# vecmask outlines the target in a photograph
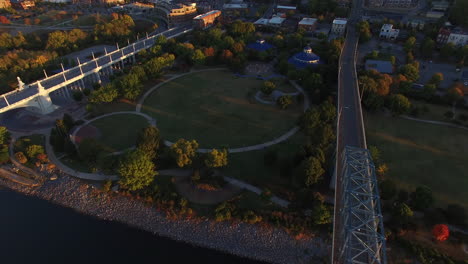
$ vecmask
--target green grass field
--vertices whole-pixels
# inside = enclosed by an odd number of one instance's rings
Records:
[[[389,168],[388,177],[394,180],[400,187],[413,191],[418,185],[427,185],[433,190],[438,205],[445,205],[449,203],[458,203],[468,208],[468,194],[467,190],[468,184],[468,131],[407,120],[399,118],[387,117],[382,114],[371,114],[367,113],[365,118],[367,141],[368,145],[375,145],[380,149],[382,158]]]
[[[286,110],[280,110],[276,105],[264,105],[253,101],[252,96],[262,86],[262,81],[253,79],[237,78],[231,73],[227,71],[216,71],[214,72],[201,72],[182,77],[164,85],[154,92],[145,100],[142,111],[154,117],[163,137],[168,140],[175,141],[180,138],[197,140],[202,148],[221,147],[241,147],[269,141],[283,134],[294,126],[302,108],[297,103]]]
[[[450,122],[453,121],[444,116],[445,112],[452,111],[452,107],[448,105],[439,105],[426,103],[422,101],[411,100],[411,102],[414,106],[423,107],[427,107],[428,111],[429,112],[422,112],[416,117],[418,118],[439,121],[446,122]],[[458,119],[459,115],[463,114],[468,116],[468,111],[459,107],[458,106],[455,110],[456,115],[455,118]],[[461,123],[466,125],[468,122],[464,122],[462,121]]]
[[[101,135],[98,140],[103,144],[107,151],[112,152],[124,150],[131,147],[135,145],[138,134],[144,127],[148,126],[147,120],[143,117],[138,115],[130,114],[118,114],[120,115],[115,115],[96,120],[89,124],[92,125],[99,129]]]

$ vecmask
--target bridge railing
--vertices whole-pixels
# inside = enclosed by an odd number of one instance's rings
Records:
[[[2,99],[0,102],[0,109],[5,110],[13,108],[17,105],[30,100],[30,98],[37,94],[39,83],[46,82],[59,78],[66,80],[67,73],[78,70],[82,73],[77,77],[67,79],[67,81],[77,81],[83,77],[115,63],[136,54],[142,50],[146,49],[154,45],[156,38],[180,28],[173,28],[157,34],[151,34],[124,47],[107,53],[106,54],[88,61],[81,63],[77,66],[47,77],[26,85],[24,89],[20,90],[16,90],[0,95]],[[63,87],[63,83],[49,87],[44,88],[49,91],[53,91],[62,87]],[[183,31],[168,37],[171,38],[186,33],[193,29],[188,28]],[[98,65],[98,60],[106,59],[109,58],[109,63],[102,65]],[[93,66],[87,71],[83,72],[82,69],[89,66]],[[111,57],[118,54],[118,58],[113,58]],[[136,48],[136,46],[142,44],[141,48]]]

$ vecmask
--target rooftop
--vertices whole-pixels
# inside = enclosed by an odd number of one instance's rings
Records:
[[[370,59],[366,61],[365,65],[365,69],[368,70],[375,70],[381,73],[393,73],[393,66],[390,61],[376,60],[370,60]]]
[[[297,68],[302,69],[306,68],[310,66],[315,66],[321,63],[320,61],[320,57],[313,53],[312,48],[308,46],[306,46],[302,52],[297,53],[291,57],[288,61],[289,63],[294,65]]]
[[[393,29],[393,25],[391,24],[384,24],[382,27],[382,29],[388,30],[392,30]]]
[[[241,9],[246,8],[249,6],[246,4],[236,4],[230,3],[232,4],[225,4],[223,5],[223,9]]]
[[[209,16],[217,13],[221,13],[221,11],[217,10],[213,10],[208,12],[207,13],[198,15],[195,17],[193,18],[196,19],[201,19],[207,16]]]
[[[286,19],[287,18],[277,17],[279,16],[275,16],[271,18],[268,23],[270,24],[279,25],[283,23]]]
[[[289,6],[277,5],[277,7],[275,8],[279,9],[283,9],[296,10],[296,7],[294,6]]]
[[[261,18],[254,22],[255,25],[267,25],[269,21],[270,20],[265,18]]]
[[[317,19],[315,18],[303,18],[300,22],[299,20],[299,25],[314,25],[317,21]]]
[[[336,18],[333,20],[333,24],[339,24],[343,25],[347,24],[347,19],[345,18]]]

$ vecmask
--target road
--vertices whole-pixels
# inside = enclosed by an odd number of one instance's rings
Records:
[[[356,65],[356,52],[359,38],[356,31],[356,24],[362,13],[362,5],[360,0],[353,2],[354,6],[348,21],[346,40],[340,57],[339,68],[338,101],[337,108],[338,112],[337,123],[337,138],[335,184],[334,228],[333,239],[333,253],[332,251],[333,264],[337,264],[342,263],[339,258],[340,250],[345,243],[342,231],[344,230],[343,223],[341,223],[341,212],[344,206],[342,203],[343,194],[342,183],[342,174],[343,170],[342,166],[343,152],[345,146],[350,146],[362,148],[366,148],[365,134],[362,117],[362,111],[360,102],[359,89],[357,82]]]

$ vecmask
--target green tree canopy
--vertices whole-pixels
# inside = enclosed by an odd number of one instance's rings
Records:
[[[120,177],[119,184],[126,189],[133,191],[139,190],[150,185],[154,181],[154,177],[158,174],[155,170],[155,166],[148,155],[144,152],[137,149],[126,154],[124,158],[120,162],[117,170]]]
[[[398,203],[394,208],[393,212],[393,216],[398,223],[405,225],[410,221],[414,214],[412,210],[407,204],[403,203]]]
[[[27,147],[25,151],[26,151],[26,155],[30,158],[36,158],[37,155],[45,153],[43,146],[39,145],[31,145]]]
[[[303,167],[306,180],[305,181],[306,186],[310,187],[311,186],[319,181],[322,177],[325,172],[319,159],[318,159],[314,157],[310,157],[302,162],[304,162],[304,163]]]
[[[408,80],[413,82],[419,79],[419,72],[418,67],[412,64],[406,64],[400,68],[400,71]]]
[[[152,159],[156,158],[156,154],[159,147],[160,141],[161,139],[159,130],[154,126],[149,126],[145,128],[140,132],[140,133],[137,140],[137,148],[148,155],[151,159]]]
[[[92,91],[88,99],[90,103],[109,103],[115,100],[119,95],[119,93],[115,85],[111,84],[108,84],[103,87],[102,87],[98,90]]]
[[[261,88],[262,93],[267,94],[265,95],[269,95],[275,90],[276,86],[273,82],[269,81],[265,81],[264,83],[263,81],[263,84]]]
[[[91,138],[85,138],[79,143],[78,150],[79,157],[84,161],[89,164],[96,164],[96,163],[101,152],[103,152],[103,148],[101,144],[95,139]]]
[[[411,107],[411,103],[408,99],[408,98],[401,94],[394,94],[390,96],[389,101],[389,105],[390,109],[394,115],[402,115],[408,113]]]
[[[415,191],[410,195],[411,197],[411,203],[414,208],[418,210],[426,210],[431,208],[434,202],[432,191],[429,187],[425,186],[419,186],[421,187],[417,187]]]
[[[279,97],[278,96],[277,102],[278,106],[282,109],[286,109],[289,105],[291,105],[293,101],[292,96],[288,95],[283,95]]]
[[[10,134],[6,127],[2,126],[0,126],[0,145],[6,144],[7,142],[10,138]]]

